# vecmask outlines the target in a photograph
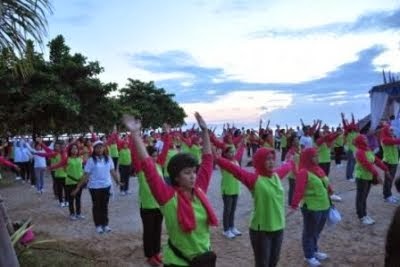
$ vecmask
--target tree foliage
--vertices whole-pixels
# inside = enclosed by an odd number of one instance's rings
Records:
[[[15,134],[55,134],[87,132],[88,126],[92,125],[98,130],[104,132],[110,131],[113,125],[119,122],[122,114],[127,113],[141,117],[145,128],[157,128],[167,121],[174,125],[181,125],[185,116],[183,109],[173,100],[174,95],[168,93],[162,88],[157,88],[153,82],[145,83],[138,80],[128,79],[127,86],[119,90],[116,83],[102,83],[97,76],[104,70],[97,61],[89,61],[84,55],[77,53],[71,54],[70,49],[65,43],[64,37],[60,35],[49,42],[49,58],[45,59],[42,53],[36,52],[32,41],[27,42],[25,52],[22,58],[18,59],[13,56],[9,49],[2,49],[0,56],[0,131]],[[17,64],[28,62],[32,65],[33,70],[27,78],[21,79],[14,74],[14,65],[17,60]],[[117,95],[111,98],[110,94]]]

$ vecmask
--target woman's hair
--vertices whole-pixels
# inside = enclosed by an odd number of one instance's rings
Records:
[[[99,144],[93,147],[93,151],[91,157],[93,159],[94,163],[97,163],[97,158],[99,157],[103,157],[106,163],[108,163],[109,159],[108,154],[106,149],[104,147],[103,155],[98,155],[96,154],[96,150],[95,148],[100,145],[104,146],[103,144]]]
[[[287,139],[287,148],[290,149],[293,145],[294,140],[299,138],[297,137],[296,133],[292,133]]]
[[[200,165],[199,164],[196,158],[192,155],[188,153],[179,153],[172,157],[169,162],[167,167],[167,171],[168,171],[170,177],[171,183],[173,186],[177,186],[178,184],[176,179],[181,171],[186,168],[198,167]]]
[[[157,152],[156,148],[153,146],[147,146],[146,148],[147,152],[149,155],[150,156],[151,156],[156,152]]]
[[[395,211],[393,216],[392,221],[387,232],[386,240],[385,253],[385,267],[395,267],[400,266],[400,256],[399,252],[400,244],[400,207],[398,207]]]

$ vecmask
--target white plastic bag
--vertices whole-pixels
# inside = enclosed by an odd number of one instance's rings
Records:
[[[342,217],[339,211],[333,206],[331,206],[329,210],[328,219],[328,225],[335,225],[341,221],[342,219]]]

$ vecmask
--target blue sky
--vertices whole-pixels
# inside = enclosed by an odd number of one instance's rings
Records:
[[[226,121],[246,126],[255,126],[260,119],[271,120],[271,124],[296,126],[302,117],[307,123],[318,118],[331,125],[339,124],[340,112],[352,113],[361,118],[369,113],[369,101],[368,90],[373,86],[382,82],[382,69],[398,73],[400,69],[400,5],[398,1],[388,0],[319,1],[307,0],[233,0],[229,1],[185,0],[161,0],[113,1],[79,0],[54,1],[54,13],[49,20],[49,39],[62,33],[73,52],[81,52],[91,60],[99,60],[105,71],[100,77],[105,82],[117,82],[124,87],[128,77],[145,81],[153,80],[157,85],[176,95],[176,99],[185,109],[189,116],[187,122],[193,122],[192,113],[198,109],[211,124],[220,124]]]

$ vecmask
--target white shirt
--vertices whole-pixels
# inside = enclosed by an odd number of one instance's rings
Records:
[[[159,140],[157,140],[157,141],[154,147],[155,147],[155,149],[159,152],[161,152],[162,149],[164,144],[163,141]]]
[[[90,157],[86,163],[84,170],[89,176],[88,187],[89,188],[95,189],[104,188],[110,187],[112,184],[111,179],[111,175],[110,171],[114,169],[114,166],[113,161],[110,156],[107,163],[104,159],[105,158],[99,159],[95,162],[94,162],[92,157]]]
[[[46,158],[44,157],[33,154],[34,166],[34,168],[46,168],[47,164],[46,163]],[[33,149],[28,143],[26,144],[28,149],[31,153],[46,153],[46,151],[44,150],[37,150]]]
[[[304,147],[305,148],[312,148],[313,146],[313,141],[311,137],[309,136],[302,136],[299,141],[300,145]]]

